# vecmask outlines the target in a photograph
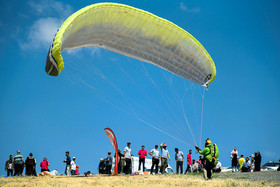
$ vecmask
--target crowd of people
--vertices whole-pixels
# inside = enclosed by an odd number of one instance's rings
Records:
[[[167,148],[167,144],[163,143],[160,146],[156,145],[153,149],[149,151],[145,150],[145,146],[143,144],[138,152],[139,160],[138,167],[138,171],[144,172],[149,169],[150,174],[156,174],[160,173],[162,174],[166,173],[166,169],[170,160],[170,154]],[[175,148],[176,174],[185,174],[191,172],[199,172],[206,168],[211,172],[221,172],[221,164],[222,163],[218,162],[214,165],[215,164],[211,164],[211,168],[209,163],[206,167],[206,160],[211,159],[212,163],[212,157],[209,148],[212,144],[210,140],[204,145],[207,145],[205,149],[200,152],[205,157],[199,156],[199,160],[192,159],[192,150],[189,150],[186,159],[187,163],[185,172],[183,168],[185,158],[184,153],[177,148]],[[131,153],[131,142],[127,142],[127,146],[126,146],[122,155],[121,150],[118,150],[118,173],[132,174],[132,163],[131,165],[133,155]],[[101,159],[98,168],[100,174],[111,174],[112,164],[113,157],[111,156],[111,152],[108,152],[108,156],[104,159]],[[150,168],[145,168],[145,160],[148,154],[152,157],[152,164]],[[208,174],[208,178],[211,178],[211,175]],[[207,155],[211,156],[209,159]]]
[[[260,152],[256,152],[255,154],[250,155],[250,158],[248,157],[245,158],[244,155],[241,155],[239,159],[239,157],[238,152],[236,147],[235,146],[233,150],[231,153],[231,158],[232,172],[238,171],[245,172],[257,172],[261,170],[261,156]]]
[[[25,169],[25,176],[29,176],[48,175],[58,175],[58,173],[57,169],[55,169],[51,171],[49,169],[50,164],[47,157],[44,157],[42,161],[40,163],[41,172],[37,175],[36,166],[37,166],[37,162],[33,155],[33,153],[30,153],[28,157],[24,160],[24,158],[21,154],[21,150],[17,150],[17,154],[13,157],[13,155],[10,155],[8,160],[6,161],[5,166],[5,171],[7,172],[7,176],[21,176],[23,175],[24,167]],[[79,175],[79,166],[76,165],[76,160],[75,156],[71,161],[71,157],[69,155],[69,151],[66,151],[65,156],[66,154],[66,160],[62,161],[66,163],[65,174],[68,175]]]
[[[184,172],[183,168],[185,157],[184,153],[175,147],[176,174],[185,174],[191,172],[198,172],[203,171],[206,179],[211,179],[211,174],[214,172],[221,172],[221,164],[217,159],[219,154],[217,146],[207,139],[203,150],[197,147],[195,148],[200,155],[198,160],[192,159],[192,150],[190,149],[186,157],[186,169]],[[159,146],[155,145],[153,149],[148,152],[143,144],[138,152],[139,160],[138,171],[142,169],[142,173],[149,169],[151,174],[165,174],[168,166],[168,162],[171,161],[169,152],[167,148],[167,144],[163,143]],[[24,160],[23,156],[21,154],[20,150],[17,150],[17,154],[13,157],[11,154],[5,164],[5,171],[7,172],[7,176],[22,176],[25,167],[25,176],[37,176],[36,168],[37,162],[32,153]],[[236,146],[231,153],[232,172],[238,171],[245,172],[255,172],[260,171],[261,163],[261,156],[260,152],[256,152],[255,154],[245,158],[244,155],[239,156]],[[118,151],[118,173],[132,174],[131,162],[134,155],[131,154],[131,143],[127,141],[127,145],[124,149],[123,155],[120,149]],[[79,167],[76,163],[76,156],[71,159],[69,151],[65,151],[66,160],[62,161],[66,164],[65,171],[65,175],[79,175]],[[98,168],[100,174],[111,174],[113,159],[110,151],[105,159],[101,159]],[[40,164],[41,172],[37,175],[58,175],[57,169],[50,171],[49,169],[50,163],[47,157],[44,157]],[[145,168],[145,160],[149,153],[152,158],[152,163],[151,168]]]
[[[159,170],[160,172],[161,173],[165,173],[165,170],[168,166],[168,159],[170,162],[170,157],[169,153],[167,149],[167,145],[164,143],[160,145],[161,149],[161,155],[158,147],[160,146],[156,145],[155,144],[155,148],[149,151],[149,155],[153,156],[152,157],[152,161],[151,174],[158,174]],[[131,143],[127,141],[127,145],[124,149],[124,153],[122,155],[121,150],[118,150],[118,173],[119,173],[132,174],[131,165],[132,157],[135,156],[131,154]],[[100,174],[111,174],[112,163],[112,159],[111,152],[109,152],[107,158],[103,159],[101,159],[98,168]],[[146,169],[145,164],[145,160],[148,154],[147,150],[145,150],[144,144],[138,152],[139,159],[139,163],[138,170],[140,171],[142,165],[142,170],[144,173]],[[159,163],[161,162],[160,169],[159,167]]]

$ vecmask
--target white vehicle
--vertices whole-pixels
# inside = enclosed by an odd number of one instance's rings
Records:
[[[139,157],[132,157],[132,173],[140,171],[137,169],[140,169],[138,168],[139,166]],[[153,159],[147,159],[146,157],[145,162],[145,171],[150,172],[151,172],[152,160]],[[174,171],[170,165],[168,163],[168,167],[164,170],[168,173],[173,173]],[[160,169],[161,162],[159,162],[158,172]],[[143,166],[142,164],[140,170],[141,171],[143,171],[142,165]],[[155,165],[154,168],[153,172],[155,172]]]
[[[232,167],[231,166],[229,167],[225,168],[227,167],[222,167],[221,172],[232,172]]]
[[[139,164],[139,157],[132,157],[132,168],[131,166],[132,173],[137,172],[139,172],[143,171],[142,164],[140,170],[140,171],[138,170]],[[153,159],[150,159],[146,158],[145,161],[145,171],[150,173],[151,172],[152,160]],[[168,173],[174,173],[174,171],[170,165],[168,163],[168,167],[164,170]],[[112,173],[113,172],[115,164],[115,159],[113,159],[112,169]],[[159,162],[158,170],[159,174],[160,168],[161,162]],[[123,161],[122,168],[124,167],[125,162],[126,161],[122,160]],[[155,165],[154,168],[153,172],[155,172]]]
[[[266,162],[261,168],[261,171],[277,171],[277,169],[280,165],[280,161],[270,161]]]

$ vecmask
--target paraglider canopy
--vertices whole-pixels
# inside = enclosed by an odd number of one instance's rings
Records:
[[[216,70],[214,62],[208,53],[204,48],[193,36],[183,29],[171,22],[145,11],[126,5],[114,3],[98,3],[86,7],[71,15],[62,25],[57,32],[48,52],[45,71],[50,75],[57,76],[64,67],[63,59],[61,55],[61,51],[91,46],[107,49],[121,54],[130,57],[155,65],[181,77],[208,88],[208,84],[214,80],[216,75]]]

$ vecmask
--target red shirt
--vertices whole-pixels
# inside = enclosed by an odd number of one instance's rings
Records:
[[[41,169],[48,169],[48,164],[50,163],[46,160],[43,160],[40,164]]]
[[[140,159],[146,158],[144,157],[147,155],[147,151],[145,150],[141,150],[143,149],[139,150],[138,154]]]
[[[191,154],[188,154],[187,157],[187,163],[188,165],[192,165]]]

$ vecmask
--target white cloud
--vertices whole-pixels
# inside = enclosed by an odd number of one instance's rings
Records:
[[[24,50],[32,48],[48,48],[51,43],[53,38],[54,38],[56,32],[59,28],[59,27],[67,17],[73,13],[71,5],[67,5],[61,2],[57,2],[53,0],[49,0],[51,1],[30,1],[29,4],[34,13],[40,16],[40,18],[35,21],[27,30],[26,38],[24,41],[20,40],[19,44],[22,50]]]
[[[27,40],[23,42],[20,42],[20,47],[23,49],[38,48],[43,47],[47,47],[50,45],[55,34],[60,25],[59,20],[60,19],[54,18],[42,18],[38,20],[30,27],[28,34]]]
[[[200,12],[200,9],[198,8],[188,8],[182,1],[180,4],[180,9],[187,12],[192,13],[196,13]]]
[[[31,1],[30,0],[29,5],[34,11],[34,12],[40,15],[47,16],[52,16],[56,15],[60,18],[65,18],[72,14],[73,12],[72,7],[69,5],[65,4],[61,2],[57,2],[53,0],[48,0],[50,1]]]

